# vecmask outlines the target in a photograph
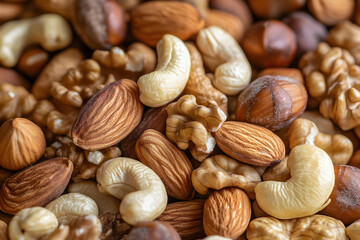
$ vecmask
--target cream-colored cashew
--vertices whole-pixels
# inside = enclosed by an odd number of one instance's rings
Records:
[[[358,220],[356,221],[347,227],[345,231],[346,231],[346,235],[351,239],[349,240],[360,240],[360,220]]]
[[[98,216],[99,211],[96,202],[91,198],[79,193],[69,193],[64,195],[63,195],[46,205],[46,208],[54,213],[61,224],[67,224],[78,216],[88,215],[93,214]]]
[[[50,233],[56,229],[58,225],[58,221],[55,215],[50,211],[44,208],[40,207],[33,207],[31,208],[27,208],[20,211],[14,216],[9,224],[9,228],[8,231],[10,240],[35,240]]]
[[[326,207],[331,202],[328,199],[333,189],[335,182],[335,177],[333,164],[326,152],[316,146],[303,144],[295,147],[291,152],[288,158],[288,168],[290,171],[291,178],[285,182],[267,181],[259,183],[255,188],[256,199],[260,208],[270,215],[280,219],[289,219],[302,217],[312,215]]]
[[[140,162],[130,158],[119,157],[105,162],[98,170],[96,176],[99,190],[102,192],[106,192],[122,200],[120,207],[120,212],[122,219],[133,226],[140,222],[151,221],[160,215],[164,210],[167,204],[167,195],[165,187],[161,180],[155,172]]]
[[[139,78],[137,83],[139,87],[141,101],[145,106],[156,107],[162,106],[170,102],[179,96],[184,89],[189,78],[191,62],[189,52],[182,40],[170,34],[165,34],[161,40],[157,43],[158,64],[154,72],[144,75]]]
[[[250,65],[240,46],[234,38],[228,33],[222,29],[216,26],[210,26],[212,27],[205,28],[200,31],[197,37],[196,42],[199,49],[203,56],[205,64],[211,71],[215,72],[215,78],[211,79],[214,86],[227,95],[236,95],[248,85],[251,79],[252,70]]]
[[[20,56],[26,47],[36,44],[40,44],[46,51],[55,51],[64,48],[70,44],[72,40],[72,32],[70,26],[64,18],[55,14],[45,14],[38,17],[30,19],[25,19],[8,22],[0,26],[0,63],[6,67],[12,67],[16,65]]]
[[[231,238],[229,238],[217,235],[211,235],[201,240],[231,240]]]
[[[70,193],[80,193],[91,198],[92,199],[96,202],[99,210],[99,214],[102,214],[108,212],[114,213],[118,213],[119,209],[120,201],[116,198],[112,196],[105,193],[102,193],[98,190],[96,182],[92,181],[88,180],[90,181],[83,181],[75,183],[70,184],[69,188],[68,189]]]

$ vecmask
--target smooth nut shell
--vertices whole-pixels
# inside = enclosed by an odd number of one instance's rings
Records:
[[[295,68],[266,68],[257,74],[256,77],[257,78],[267,75],[270,75],[275,77],[278,76],[285,76],[294,79],[298,82],[302,84],[304,84],[304,79],[302,73],[299,69]]]
[[[181,240],[181,239],[175,228],[168,223],[159,221],[155,221],[151,222],[147,222],[141,223],[135,226],[127,236],[127,240],[150,240],[148,239],[155,240]]]
[[[28,90],[30,89],[30,82],[28,81],[17,72],[12,69],[11,69],[0,67],[0,84],[3,83],[8,83],[17,86],[21,86]]]
[[[47,62],[49,58],[49,54],[40,48],[33,48],[24,52],[21,56],[18,62],[17,67],[19,70],[25,74],[30,77],[36,77],[40,72]]]
[[[107,33],[107,37],[108,43],[114,46],[119,45],[125,39],[127,30],[127,26],[125,17],[125,13],[118,3],[113,0],[106,0],[105,5]]]
[[[256,16],[263,18],[278,18],[287,13],[289,13],[295,11],[300,8],[303,7],[306,2],[306,0],[248,0],[249,6],[250,4],[251,9]]]

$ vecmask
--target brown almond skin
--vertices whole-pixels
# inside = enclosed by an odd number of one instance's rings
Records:
[[[219,190],[212,193],[205,202],[203,220],[205,233],[208,235],[218,235],[234,239],[236,239],[243,233],[244,233],[250,221],[251,215],[251,204],[249,199],[245,192],[238,188],[226,188]]]
[[[217,144],[222,151],[231,157],[245,163],[257,166],[269,166],[278,164],[285,156],[285,146],[281,139],[276,134],[265,128],[252,124],[242,122],[228,121],[222,124],[218,131],[214,132],[214,136]]]
[[[74,144],[86,150],[99,150],[113,145],[119,142],[127,136],[139,123],[142,117],[143,107],[139,99],[139,91],[137,85],[134,81],[127,79],[123,79],[107,86],[102,89],[96,94],[84,105],[77,118],[73,126],[71,133]]]
[[[5,181],[0,190],[0,210],[6,213],[14,215],[22,209],[37,206],[44,206],[61,195],[69,182],[73,169],[73,165],[71,161],[66,158],[59,157],[45,161],[29,167],[11,176]]]
[[[165,135],[155,130],[150,129],[145,131],[144,131],[137,141],[135,149],[139,160],[154,171],[160,178],[164,184],[169,196],[181,200],[190,200],[194,195],[194,189],[191,180],[191,174],[193,170],[191,163],[184,152],[176,147],[173,143],[171,143]]]

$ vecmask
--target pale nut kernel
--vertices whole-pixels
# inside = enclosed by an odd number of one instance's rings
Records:
[[[346,235],[351,239],[349,240],[356,240],[360,239],[360,220],[358,220],[348,226],[345,230],[346,231]]]
[[[196,43],[204,59],[205,65],[213,72],[215,72],[215,77],[212,82],[215,87],[227,95],[236,95],[248,85],[251,79],[252,70],[250,64],[240,46],[232,36],[219,27],[213,26],[202,29],[197,36]]]
[[[329,156],[321,149],[315,146],[303,144],[295,147],[291,152],[288,158],[288,167],[290,171],[291,178],[285,182],[267,181],[259,183],[255,188],[256,199],[260,208],[270,215],[280,219],[289,219],[307,216],[311,215],[325,208],[331,202],[328,199],[333,189],[335,182],[335,176],[333,164]]]
[[[225,155],[215,155],[204,160],[199,167],[192,172],[192,182],[195,190],[201,194],[207,194],[210,188],[218,190],[227,187],[238,187],[243,189],[247,191],[253,192],[256,185],[261,182],[261,178],[258,172],[251,166],[242,163],[236,160]]]
[[[207,237],[202,239],[203,240],[231,240],[233,239],[217,235],[211,235]]]
[[[78,216],[88,215],[93,214],[98,216],[98,208],[96,202],[91,198],[79,193],[70,193],[63,195],[46,205],[46,208],[55,214],[60,224],[67,224]]]
[[[140,162],[130,158],[119,157],[121,158],[115,158],[104,163],[102,165],[98,170],[96,176],[99,192],[105,192],[114,196],[121,200],[120,209],[120,213],[125,222],[135,226],[138,222],[152,221],[162,213],[166,207],[167,203],[167,195],[165,187],[158,175],[152,170]]]
[[[55,215],[50,211],[44,208],[40,207],[34,207],[30,208],[27,208],[20,211],[14,216],[9,224],[9,230],[8,228],[10,240],[36,240],[45,235],[50,233],[55,230],[58,225],[58,221]]]
[[[155,71],[140,77],[137,82],[140,92],[140,100],[144,105],[152,107],[158,107],[166,104],[177,98],[184,89],[189,78],[191,61],[189,52],[182,40],[175,36],[166,33],[157,45],[158,63]]]

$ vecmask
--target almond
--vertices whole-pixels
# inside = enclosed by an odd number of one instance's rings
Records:
[[[187,3],[181,2],[151,1],[142,4],[131,12],[132,28],[132,32],[137,39],[149,45],[154,47],[164,34],[171,34],[177,36],[182,40],[186,40],[199,31],[204,25],[204,21],[195,7]]]
[[[203,220],[205,233],[208,235],[219,235],[233,239],[237,239],[246,229],[250,221],[251,215],[251,206],[250,201],[248,197],[245,192],[238,188],[225,188],[218,191],[213,192],[208,198],[205,203],[204,207],[204,211]]]
[[[124,138],[137,126],[141,119],[143,110],[143,106],[140,101],[138,87],[134,81],[127,79],[123,79],[107,86],[101,90],[86,103],[79,114],[73,126],[71,134],[74,144],[86,150],[99,150],[114,145]]]
[[[165,211],[156,219],[171,224],[177,231],[183,240],[188,240],[197,239],[205,237],[203,226],[203,209],[205,200],[201,199],[194,200],[182,202],[178,202],[169,204],[168,205],[165,210]]]
[[[285,156],[285,145],[279,137],[268,129],[255,125],[243,122],[227,121],[222,125],[218,131],[214,133],[217,144],[224,153],[242,162],[257,166],[269,166],[278,164]]]
[[[0,207],[1,211],[11,214],[15,214],[22,209],[37,206],[44,206],[62,194],[66,187],[70,179],[73,168],[72,162],[66,158],[55,158],[50,160],[44,161],[33,166],[27,168],[13,175],[7,179],[1,187],[0,192]]]
[[[183,151],[179,149],[172,143],[161,133],[155,130],[150,129],[143,132],[136,143],[136,148],[135,146],[136,153],[140,161],[152,169],[161,179],[164,184],[169,196],[181,200],[187,200],[192,198],[194,194],[194,189],[191,180],[191,174],[193,170],[191,163]]]

